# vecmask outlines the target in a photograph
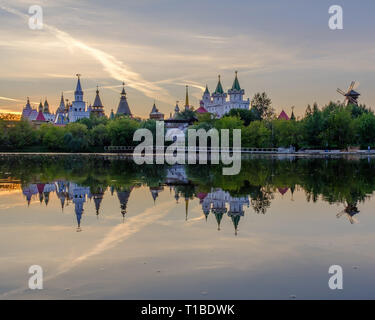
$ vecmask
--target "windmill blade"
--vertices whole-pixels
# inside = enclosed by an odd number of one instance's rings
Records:
[[[353,88],[354,89],[359,88],[357,87],[361,84],[360,83],[359,81],[355,81],[355,84]]]
[[[344,91],[338,88],[337,87],[337,92],[345,96],[346,94]]]
[[[352,81],[348,90],[348,94],[351,90],[353,90],[355,83],[355,81]]]
[[[339,218],[344,214],[346,213],[345,209],[343,210],[336,215],[337,218]]]
[[[355,224],[358,223],[358,220],[350,216],[349,215],[349,220],[351,224]]]

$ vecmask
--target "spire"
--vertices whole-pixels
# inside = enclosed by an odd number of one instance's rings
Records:
[[[126,83],[122,82],[123,88],[121,94],[122,95],[126,95],[125,88],[124,89],[125,84]]]
[[[81,74],[76,74],[77,78],[78,78],[75,92],[75,95],[83,95],[82,86],[81,88],[80,78]]]
[[[99,215],[99,211],[100,209],[101,203],[103,199],[104,192],[101,189],[101,192],[97,194],[94,194],[93,196],[95,205],[96,213],[97,217]]]
[[[208,94],[209,96],[210,93],[207,85],[206,83],[206,88],[204,92],[204,94]]]
[[[31,108],[29,97],[27,97],[26,109],[27,108]]]
[[[119,115],[121,115],[132,116],[127,100],[126,96],[125,87],[124,89],[125,84],[123,81],[123,89],[122,89],[120,101],[118,107],[116,114]]]
[[[188,85],[186,85],[186,92],[185,105],[185,109],[189,109],[189,100],[188,89]]]
[[[151,113],[157,113],[158,111],[158,109],[156,107],[155,100],[152,108]]]
[[[178,113],[180,110],[178,105],[179,101],[176,101],[175,112],[176,113]]]
[[[42,101],[41,99],[38,109],[39,112],[43,112],[43,106]]]
[[[292,111],[291,115],[290,120],[296,120],[294,113],[294,106],[292,107]]]
[[[110,118],[112,120],[113,120],[115,116],[113,110],[113,109],[111,109]]]
[[[96,96],[94,102],[95,103],[91,106],[94,107],[103,107],[99,94],[99,91],[98,86],[97,84]]]
[[[50,114],[48,113],[50,113],[49,109],[49,105],[46,97],[44,104],[43,114],[44,113]]]
[[[65,113],[65,107],[66,109],[64,99],[63,93],[62,91],[61,97],[60,104],[57,111],[59,113]]]
[[[214,93],[218,94],[222,94],[224,93],[221,83],[221,77],[219,74],[218,79],[218,83],[216,89]]]
[[[237,73],[239,72],[235,71],[235,78],[232,86],[232,90],[242,91],[241,90],[241,88],[238,80]]]

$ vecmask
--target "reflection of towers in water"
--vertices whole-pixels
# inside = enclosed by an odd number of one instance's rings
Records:
[[[153,200],[154,200],[154,205],[156,201],[156,200],[159,195],[159,193],[163,191],[164,189],[164,187],[163,186],[159,186],[157,187],[149,187]]]
[[[201,206],[202,204],[202,209],[205,216],[205,220],[207,221],[209,213],[210,213],[210,202],[206,201],[204,201],[207,196],[207,193],[204,193],[200,192],[199,194],[198,192],[196,196],[199,198],[200,202]]]
[[[177,204],[178,202],[180,197],[177,189],[175,187],[174,189],[175,193],[174,197],[176,201]]]
[[[90,195],[90,191],[89,187],[83,187],[78,185],[74,183],[69,183],[69,196],[72,200],[75,205],[75,211],[77,222],[77,232],[81,232],[81,220],[84,209],[83,210],[83,205],[86,201],[86,195]]]
[[[215,216],[218,226],[218,230],[220,230],[220,226],[223,215],[227,212],[226,203],[229,194],[220,189],[214,189],[214,191],[209,194],[208,194],[207,198],[211,200],[212,208],[212,212]]]
[[[44,191],[44,184],[42,183],[38,183],[37,186],[39,196],[39,200],[41,204],[42,204],[44,197],[43,193]]]
[[[235,230],[235,235],[237,235],[238,227],[238,226],[240,219],[244,214],[243,205],[247,204],[249,207],[249,202],[248,197],[240,197],[238,198],[230,197],[229,203],[229,207],[228,216],[231,217]]]
[[[249,200],[248,196],[238,197],[232,197],[229,193],[222,190],[223,189],[212,189],[210,193],[203,197],[201,201],[202,209],[206,217],[206,219],[209,214],[210,210],[215,216],[218,226],[218,230],[220,230],[220,225],[224,214],[227,213],[231,219],[235,229],[235,233],[237,236],[238,226],[241,218],[244,214],[243,206],[245,205],[249,206]],[[229,211],[227,211],[227,204],[229,204]]]
[[[62,211],[64,208],[66,199],[69,199],[69,197],[67,193],[67,184],[65,181],[59,180],[56,182],[57,188],[56,186],[57,193],[57,197],[59,198],[61,205]]]
[[[97,218],[99,215],[99,214],[101,203],[102,202],[105,191],[105,189],[101,187],[98,187],[93,190],[92,194],[91,194],[94,201],[96,212]]]
[[[127,189],[123,188],[125,189],[120,188],[119,190],[115,190],[117,191],[117,195],[120,203],[121,213],[124,221],[125,216],[127,212],[127,204],[130,196],[131,190],[132,192],[133,187],[131,187]]]
[[[26,198],[26,200],[29,207],[32,198],[38,194],[38,189],[36,184],[30,184],[26,186],[23,186],[22,189],[23,194]]]
[[[48,205],[49,201],[49,197],[51,192],[55,192],[56,191],[56,187],[54,183],[48,183],[44,185],[44,190],[43,195],[44,193],[44,199],[46,206]]]
[[[46,183],[48,184],[43,183],[39,183],[35,185],[37,190],[37,192],[39,195],[39,200],[42,205],[43,201],[45,202],[46,206],[48,205],[49,201],[49,197],[50,193],[56,191],[56,187],[54,183]]]

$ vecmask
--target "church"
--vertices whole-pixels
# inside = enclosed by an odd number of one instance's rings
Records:
[[[27,102],[22,111],[22,118],[31,121],[34,125],[38,126],[44,123],[50,123],[59,126],[63,126],[69,123],[75,122],[84,118],[90,118],[91,113],[99,117],[105,116],[104,107],[100,98],[98,85],[96,90],[96,94],[93,105],[88,105],[84,100],[84,93],[82,89],[80,74],[77,74],[77,81],[76,88],[74,92],[74,100],[70,104],[67,99],[65,103],[64,94],[61,94],[60,104],[55,113],[51,112],[49,106],[47,99],[45,99],[44,106],[41,100],[38,108],[32,108],[28,97]],[[117,114],[131,116],[130,108],[127,102],[124,86],[121,93],[121,97]]]
[[[211,95],[207,85],[202,98],[200,102],[200,108],[207,110],[210,113],[215,114],[219,118],[223,117],[226,114],[233,109],[244,109],[249,110],[250,104],[250,98],[244,100],[244,96],[245,92],[241,87],[239,83],[237,72],[236,70],[235,74],[235,78],[231,89],[230,88],[226,94],[222,87],[220,75],[219,74],[217,86],[215,90]],[[226,99],[229,95],[229,100]]]

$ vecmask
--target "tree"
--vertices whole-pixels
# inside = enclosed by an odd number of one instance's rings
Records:
[[[321,135],[324,141],[328,143],[331,148],[338,148],[343,149],[347,147],[356,141],[354,122],[353,122],[351,117],[351,113],[348,109],[340,108],[336,108],[331,111],[328,116],[325,124],[325,128]],[[329,108],[332,108],[332,105],[329,105]]]
[[[1,119],[0,120],[0,146],[5,146],[7,142],[7,135],[5,121]]]
[[[188,120],[196,118],[196,112],[190,109],[185,109],[177,114],[176,119],[179,120]]]
[[[363,148],[369,146],[374,147],[375,145],[375,116],[373,113],[369,112],[370,113],[364,113],[359,117],[355,120],[356,133],[357,131],[359,138],[359,142]]]
[[[243,121],[238,117],[223,117],[223,118],[216,120],[214,126],[217,130],[225,129],[229,129],[230,130],[229,135],[229,141],[230,145],[232,145],[233,139],[233,129],[242,129],[243,127]],[[221,140],[221,136],[220,134],[220,138]]]
[[[65,147],[70,151],[86,151],[88,148],[89,142],[89,138],[87,126],[83,124],[78,122],[73,122],[75,123],[71,123],[66,126],[66,131],[70,133],[71,134],[71,138],[69,142]],[[65,137],[64,135],[64,140],[69,138]]]
[[[28,120],[22,120],[18,122],[13,126],[12,126],[8,129],[9,143],[11,148],[19,149],[28,146],[35,144],[37,140],[36,139],[37,137],[36,132],[31,125]]]
[[[301,139],[300,132],[300,127],[299,122],[295,121],[280,119],[282,120],[276,120],[272,121],[272,124],[274,132],[274,142],[277,147],[286,147],[293,146],[298,147]]]
[[[308,105],[305,112],[305,117],[308,117],[312,115],[312,110],[310,104],[308,104]]]
[[[257,120],[250,123],[250,125],[242,129],[242,146],[250,148],[264,148],[271,147],[271,129],[267,128],[264,122]]]
[[[321,132],[322,134],[324,124],[323,121],[323,116],[316,103],[315,103],[313,107],[313,111],[301,121],[301,129],[302,139],[301,146],[307,148],[320,148],[324,147],[321,137]]]
[[[52,150],[63,150],[64,148],[64,136],[66,132],[65,128],[61,127],[58,127],[51,124],[43,124],[40,128],[39,130],[41,143],[49,149]]]
[[[271,99],[269,98],[265,92],[261,93],[256,93],[253,98],[251,104],[251,109],[254,113],[256,117],[257,120],[270,119],[274,114],[274,110],[271,105],[272,103]]]
[[[112,146],[131,146],[136,144],[133,141],[134,132],[140,127],[140,123],[133,119],[126,117],[120,117],[113,120],[114,121],[109,121],[107,127],[110,141]]]
[[[109,143],[109,136],[107,127],[103,124],[100,124],[96,126],[90,131],[90,141],[91,145],[96,146],[103,146]]]
[[[247,126],[251,123],[250,122],[257,120],[257,116],[255,115],[254,110],[240,109],[232,109],[224,116],[229,116],[231,117],[236,116],[240,118],[243,122],[245,126]]]

